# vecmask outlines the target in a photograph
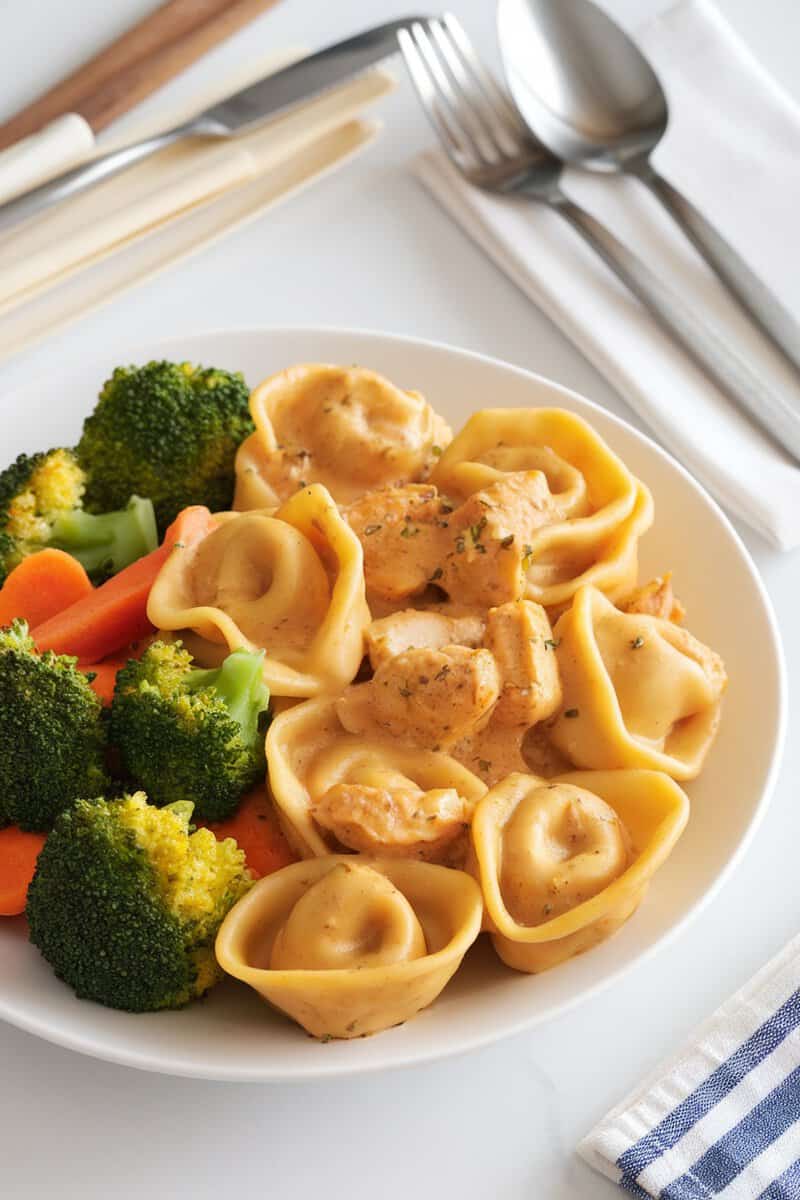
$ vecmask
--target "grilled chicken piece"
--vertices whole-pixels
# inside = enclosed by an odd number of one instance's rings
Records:
[[[562,693],[554,641],[548,616],[543,607],[531,601],[517,600],[489,610],[483,644],[494,656],[501,678],[501,694],[492,716],[492,724],[530,726],[551,716],[561,705]]]
[[[388,601],[401,600],[423,591],[434,575],[441,555],[441,538],[442,504],[434,487],[426,485],[409,485],[368,493],[344,510],[344,516],[360,540],[363,549],[365,578],[368,592]]]
[[[420,858],[427,861],[441,861],[463,835],[469,820],[468,806],[453,788],[436,789],[424,792],[409,781],[401,788],[388,781],[385,787],[343,782],[330,788],[313,807],[314,820],[343,846],[359,852]]]
[[[390,659],[408,650],[419,649],[440,649],[448,645],[460,645],[474,648],[480,646],[486,622],[479,613],[465,613],[461,615],[453,615],[440,611],[430,611],[415,609],[406,609],[372,622],[365,634],[367,652],[374,671]]]
[[[680,624],[685,617],[685,608],[674,594],[671,579],[671,571],[663,576],[656,577],[646,584],[636,589],[617,606],[626,613],[638,613],[654,616]]]
[[[443,750],[479,727],[488,720],[500,693],[500,680],[495,660],[488,650],[449,645],[441,650],[421,649],[408,650],[382,663],[369,683],[349,686],[336,703],[336,711],[343,726],[351,733],[378,736],[390,735],[423,748]]]

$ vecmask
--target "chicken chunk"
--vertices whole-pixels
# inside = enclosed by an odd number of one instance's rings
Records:
[[[453,512],[450,522],[451,544],[441,564],[442,570],[440,585],[449,595],[464,603],[487,607],[517,599],[524,594],[526,573],[531,557],[530,539],[536,530],[556,520],[558,515],[544,475],[537,471],[509,473],[475,493]]]
[[[442,861],[454,852],[456,844],[463,840],[469,821],[468,805],[454,788],[434,789],[426,792],[414,786],[409,779],[406,786],[371,786],[358,783],[340,783],[330,788],[313,806],[313,815],[317,824],[334,836],[341,846],[358,852],[419,858],[428,861]]]
[[[530,726],[551,716],[561,705],[562,693],[554,641],[547,613],[541,606],[531,601],[517,600],[489,610],[483,644],[494,656],[501,678],[501,693],[492,717],[492,724]]]
[[[408,650],[382,663],[370,682],[348,687],[336,704],[336,711],[343,726],[352,734],[389,735],[428,749],[445,749],[486,722],[499,696],[500,680],[494,657],[488,650],[449,645],[441,650],[423,649]]]
[[[619,604],[621,610],[628,613],[638,613],[654,616],[677,623],[682,622],[685,616],[685,609],[672,590],[671,573],[659,576],[635,590]]]
[[[442,503],[434,487],[425,485],[409,485],[368,493],[344,510],[344,516],[360,540],[363,549],[365,578],[368,592],[388,601],[401,600],[419,593],[436,577],[442,546]]]
[[[388,660],[408,650],[417,649],[440,649],[448,645],[460,645],[474,648],[480,645],[484,632],[485,622],[479,613],[453,615],[443,612],[414,609],[406,609],[372,622],[365,634],[367,652],[374,671]]]

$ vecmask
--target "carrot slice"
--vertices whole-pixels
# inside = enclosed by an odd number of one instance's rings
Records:
[[[9,826],[0,830],[0,916],[14,916],[24,912],[28,887],[33,877],[38,856],[46,840],[46,835],[41,833],[24,832],[16,826]]]
[[[25,558],[9,573],[0,591],[0,626],[6,626],[15,618],[24,618],[31,628],[41,624],[93,591],[93,587],[84,568],[74,557],[59,549],[47,548]]]
[[[77,668],[85,673],[93,673],[95,677],[91,682],[91,686],[104,705],[108,706],[112,703],[117,673],[126,665],[129,660],[141,657],[148,643],[144,641],[130,646],[95,664],[79,664]]]
[[[247,865],[256,878],[260,878],[296,861],[298,856],[293,853],[280,827],[272,804],[262,786],[246,794],[241,801],[238,809],[231,817],[221,822],[196,821],[198,826],[210,829],[220,841],[228,837],[234,838],[245,854]]]
[[[161,568],[176,543],[191,545],[199,541],[216,526],[209,509],[202,506],[193,506],[182,511],[168,529],[163,544],[150,554],[138,560],[66,609],[33,628],[33,638],[39,651],[53,650],[57,653],[76,656],[81,664],[97,663],[151,632],[153,628],[147,618],[147,602],[150,590]]]

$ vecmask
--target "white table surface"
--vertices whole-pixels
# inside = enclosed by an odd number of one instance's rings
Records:
[[[83,1058],[0,1024],[0,1196],[22,1200],[52,1197],[88,1200],[266,1195],[304,1200],[320,1193],[351,1199],[458,1196],[460,1200],[600,1200],[620,1193],[574,1157],[575,1141],[637,1080],[798,929],[797,798],[793,780],[800,764],[800,713],[794,704],[783,772],[768,816],[742,866],[688,931],[619,983],[558,1022],[493,1048],[431,1066],[341,1082],[296,1086],[227,1085],[155,1076]],[[0,387],[48,371],[125,337],[130,343],[217,326],[321,323],[369,327],[429,337],[487,352],[557,379],[631,419],[625,405],[561,335],[444,217],[405,169],[409,158],[431,139],[406,81],[381,107],[386,129],[379,143],[344,172],[1,368]],[[5,1],[0,8],[5,69],[0,76],[0,118],[23,103],[153,6],[152,0]],[[396,0],[343,0],[325,4],[286,0],[172,86],[169,97],[192,90],[200,78],[276,46],[319,45],[412,7]],[[800,97],[796,66],[800,13],[797,0],[720,0],[720,6],[784,85]],[[781,556],[747,533],[785,632],[790,677],[800,671],[800,554]],[[494,52],[491,0],[449,0],[488,55]],[[613,12],[639,18],[664,6],[664,0],[606,0]]]

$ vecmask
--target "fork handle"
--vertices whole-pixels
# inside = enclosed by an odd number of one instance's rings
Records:
[[[673,336],[724,392],[753,418],[770,436],[800,464],[800,412],[787,397],[765,384],[738,355],[729,348],[720,334],[680,297],[661,282],[645,263],[594,217],[564,196],[554,203],[554,208],[592,247],[667,332]]]
[[[196,122],[190,122],[152,137],[107,153],[68,171],[0,205],[0,233],[11,228],[39,212],[85,191],[102,181],[117,175],[170,144],[194,133],[202,131]]]
[[[795,367],[800,370],[800,326],[774,294],[752,270],[730,244],[683,194],[659,174],[646,159],[629,169],[645,184],[667,210],[695,248],[711,267],[758,326]]]

